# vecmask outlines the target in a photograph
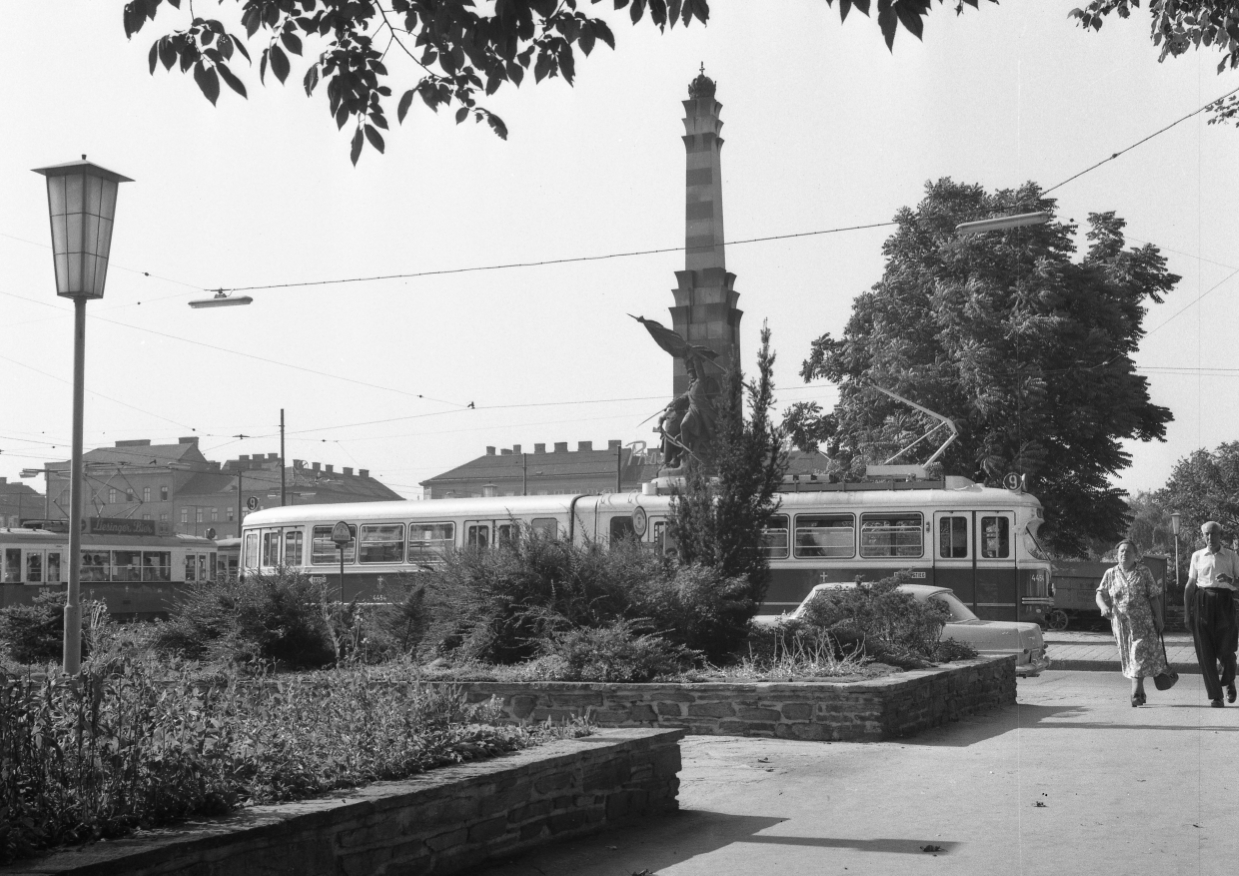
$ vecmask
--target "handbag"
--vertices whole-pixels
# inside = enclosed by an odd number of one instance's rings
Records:
[[[1160,691],[1170,690],[1179,680],[1179,674],[1170,666],[1164,642],[1164,636],[1159,632],[1159,638],[1161,641],[1166,668],[1163,672],[1155,676],[1153,680],[1155,687]]]

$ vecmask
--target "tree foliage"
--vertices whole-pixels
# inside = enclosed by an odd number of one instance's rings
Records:
[[[823,441],[838,466],[883,461],[925,432],[925,418],[873,389],[882,386],[954,420],[961,434],[942,459],[946,472],[994,478],[1011,471],[1029,475],[1029,487],[1047,506],[1046,536],[1052,548],[1071,553],[1092,537],[1112,538],[1126,530],[1126,505],[1107,477],[1130,464],[1119,439],[1163,439],[1171,411],[1150,402],[1146,379],[1136,374],[1132,357],[1142,336],[1147,301],[1160,302],[1178,280],[1154,245],[1124,250],[1123,220],[1111,213],[1089,214],[1088,249],[1082,261],[1073,261],[1075,224],[1058,222],[972,236],[956,235],[957,223],[996,215],[1055,210],[1035,184],[989,194],[980,187],[944,179],[927,185],[925,200],[896,214],[898,229],[885,243],[886,266],[882,280],[857,298],[841,339],[825,334],[816,340],[800,372],[806,381],[825,378],[839,385],[841,399],[832,413],[823,413],[815,403],[793,405],[784,423],[803,450]]]
[[[1188,546],[1199,541],[1200,526],[1207,521],[1215,520],[1223,526],[1224,537],[1229,540],[1239,535],[1239,441],[1220,444],[1214,451],[1200,449],[1177,462],[1166,485],[1154,495],[1157,501],[1163,508],[1179,511],[1181,515],[1180,536]]]
[[[772,417],[774,402],[773,368],[776,356],[770,348],[770,330],[763,325],[758,361],[758,379],[747,386],[749,418],[744,420],[744,379],[736,369],[728,374],[714,442],[704,460],[689,459],[684,495],[677,500],[670,527],[682,564],[708,566],[725,579],[740,578],[748,581],[750,605],[740,623],[745,624],[765,595],[769,572],[766,559],[756,548],[769,521],[780,505],[777,496],[788,462],[783,433]]]
[[[1216,71],[1220,74],[1228,68],[1232,70],[1239,68],[1239,4],[1232,0],[1152,0],[1149,4],[1151,41],[1160,49],[1159,62],[1169,57],[1177,57],[1193,49],[1211,48],[1223,54]],[[1139,0],[1092,0],[1087,7],[1073,9],[1070,14],[1085,29],[1099,30],[1107,16],[1116,14],[1123,19],[1129,18],[1133,9],[1139,9]],[[1209,106],[1213,115],[1210,125],[1234,118],[1239,125],[1239,94],[1232,93]]]
[[[339,129],[352,122],[351,159],[355,165],[365,144],[383,153],[393,86],[402,91],[397,103],[397,119],[402,122],[416,98],[433,110],[455,106],[455,120],[486,122],[499,137],[507,138],[504,121],[478,102],[509,82],[518,87],[532,67],[535,83],[559,76],[571,85],[575,77],[577,48],[587,57],[600,41],[615,49],[615,37],[605,21],[586,12],[602,0],[499,0],[478,5],[472,0],[391,0],[386,6],[375,0],[232,0],[240,6],[242,34],[228,30],[220,19],[198,17],[191,2],[185,6],[186,25],[163,34],[150,47],[149,66],[191,72],[201,92],[215,105],[223,83],[244,98],[248,95],[242,79],[230,66],[238,55],[251,63],[250,45],[257,51],[260,83],[268,70],[283,84],[291,74],[291,56],[318,51],[301,80],[308,97],[325,84],[329,110]],[[647,18],[660,29],[709,20],[709,0],[614,0],[614,9],[625,10],[634,25]],[[920,38],[933,0],[877,0],[877,23],[889,49],[900,26]],[[181,10],[182,0],[129,0],[123,8],[126,37],[133,37],[166,6]],[[868,16],[871,0],[838,0],[842,20],[854,8]],[[406,60],[393,74],[388,71],[389,55]],[[976,8],[980,0],[953,0],[957,15],[965,3]]]

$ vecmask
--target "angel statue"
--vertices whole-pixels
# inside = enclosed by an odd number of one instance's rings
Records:
[[[665,470],[679,469],[687,462],[686,454],[699,459],[714,435],[717,414],[709,389],[718,382],[704,374],[707,363],[713,364],[719,353],[706,347],[690,344],[674,331],[653,320],[632,316],[644,326],[659,346],[673,356],[684,360],[689,380],[688,390],[670,402],[661,413],[655,430],[662,437],[663,466]]]

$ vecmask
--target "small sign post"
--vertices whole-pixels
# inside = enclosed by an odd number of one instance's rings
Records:
[[[339,521],[332,526],[331,538],[338,548],[340,563],[340,596],[341,602],[345,602],[344,579],[344,550],[352,540],[352,535],[348,524],[344,521]]]

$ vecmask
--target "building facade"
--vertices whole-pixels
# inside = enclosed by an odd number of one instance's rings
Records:
[[[83,454],[85,493],[83,516],[143,519],[166,523],[175,532],[219,538],[239,536],[239,521],[252,510],[281,505],[281,495],[287,504],[393,500],[403,498],[370,476],[369,470],[346,467],[336,472],[333,466],[294,460],[292,467],[285,467],[282,487],[280,454],[246,455],[222,463],[208,460],[199,449],[197,436],[182,437],[174,444],[154,444],[148,439],[117,441],[114,447],[93,449]],[[67,519],[69,504],[69,461],[46,463],[48,519]],[[26,519],[44,516],[41,502],[37,513],[25,513]]]
[[[39,493],[28,485],[19,482],[9,483],[6,477],[0,477],[0,526],[15,527],[19,525],[21,520],[28,520],[34,518],[42,518],[45,514],[46,495]]]
[[[495,446],[487,446],[485,454],[445,473],[421,482],[426,499],[529,495],[584,494],[638,490],[641,483],[651,478],[657,466],[654,456],[645,452],[643,442],[624,447],[619,440],[610,440],[605,449],[594,449],[592,441],[580,441],[575,450],[569,450],[568,442],[555,443],[548,452],[546,444],[534,444],[532,453],[524,451],[521,445],[497,450]]]

